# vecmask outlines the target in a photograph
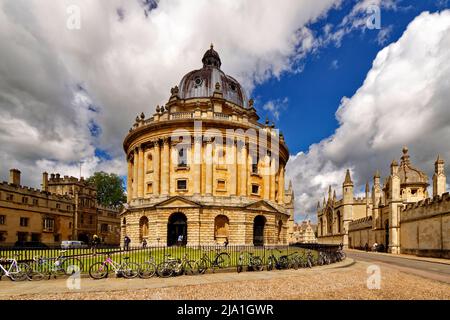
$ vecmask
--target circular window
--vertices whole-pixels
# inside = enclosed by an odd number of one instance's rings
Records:
[[[236,91],[236,84],[232,83],[230,84],[230,88],[232,91]]]
[[[202,85],[203,81],[200,77],[197,77],[194,79],[195,87],[198,87]]]

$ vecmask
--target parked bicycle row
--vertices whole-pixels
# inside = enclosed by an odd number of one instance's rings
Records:
[[[232,259],[229,253],[224,251],[216,251],[213,255],[209,252],[204,252],[200,258],[194,260],[186,253],[180,258],[172,256],[170,253],[166,254],[161,262],[157,262],[154,256],[150,254],[142,263],[130,261],[130,257],[115,256],[111,253],[101,254],[103,258],[99,261],[91,264],[88,269],[89,276],[94,279],[103,279],[114,273],[117,277],[132,278],[150,278],[156,276],[165,278],[175,276],[204,274],[209,268],[213,272],[218,269],[230,268],[235,267],[231,264]],[[307,268],[319,265],[325,265],[345,260],[345,254],[341,249],[334,251],[317,251],[309,250],[296,251],[286,254],[278,249],[271,249],[268,256],[261,256],[249,251],[241,251],[235,266],[238,273],[245,270],[252,271],[272,270]],[[39,256],[34,257],[32,263],[18,262],[20,254],[16,254],[13,258],[0,258],[0,281],[4,274],[13,281],[31,280],[36,281],[53,278],[64,275],[69,276],[79,273],[85,268],[82,261],[79,257],[64,256],[65,251],[61,251],[59,256],[50,258]],[[120,262],[116,261],[115,258],[120,258]]]

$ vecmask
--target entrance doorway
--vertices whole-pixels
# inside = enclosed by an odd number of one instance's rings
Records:
[[[253,242],[254,246],[260,246],[264,245],[264,229],[266,221],[265,217],[261,215],[255,217],[254,221],[253,236]]]
[[[185,215],[181,212],[177,212],[172,214],[169,218],[168,222],[167,241],[167,245],[170,246],[178,244],[179,245],[186,245],[187,241],[187,219]]]

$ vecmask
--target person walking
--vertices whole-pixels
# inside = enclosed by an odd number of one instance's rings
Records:
[[[94,254],[95,256],[97,247],[100,243],[100,238],[95,234],[94,233],[91,243],[91,249],[93,254]]]
[[[181,246],[183,242],[183,236],[181,233],[178,237],[178,245]]]
[[[125,251],[129,251],[129,247],[131,240],[128,236],[127,234],[124,238],[124,247]]]
[[[147,246],[147,240],[145,239],[143,239],[142,244],[142,248],[146,248]]]

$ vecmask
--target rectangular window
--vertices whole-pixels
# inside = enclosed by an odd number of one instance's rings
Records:
[[[57,210],[58,209],[62,208],[61,207],[61,206],[58,202],[56,205]]]
[[[6,200],[9,201],[13,201],[14,199],[14,198],[13,194],[7,194]]]
[[[256,163],[254,164],[252,164],[252,172],[253,174],[257,174],[258,172],[258,164]]]
[[[108,224],[101,224],[101,232],[108,232]]]
[[[6,231],[0,231],[0,242],[4,242],[6,241],[6,237],[7,233]]]
[[[34,206],[38,206],[38,199],[33,199],[33,204]]]
[[[21,217],[20,220],[20,226],[23,227],[27,227],[29,222],[29,218],[23,217]]]
[[[50,232],[54,230],[54,219],[50,218],[44,218],[43,223],[43,227],[44,231],[50,231]]]
[[[254,184],[252,184],[252,188],[251,191],[252,189],[252,194],[259,194],[259,186]]]
[[[69,204],[67,207],[67,211],[70,211],[71,210],[71,206]]]
[[[178,180],[177,181],[177,190],[187,190],[187,180],[184,179],[180,180],[182,179]]]
[[[5,225],[6,223],[6,216],[4,215],[0,215],[0,225]]]
[[[222,191],[226,189],[226,184],[225,180],[218,180],[217,183],[217,190],[221,190]]]
[[[153,193],[153,187],[151,182],[149,183],[147,183],[147,188],[146,193]]]
[[[180,147],[178,150],[178,167],[187,167],[187,153],[185,149],[187,147]]]
[[[23,204],[27,204],[28,202],[28,197],[22,197],[22,202]]]

